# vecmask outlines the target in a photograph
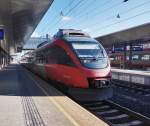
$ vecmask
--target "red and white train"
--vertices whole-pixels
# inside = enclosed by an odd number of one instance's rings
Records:
[[[30,53],[27,53],[28,56],[24,56],[22,59],[21,63],[23,64],[32,71],[38,74],[43,77],[43,78],[52,80],[58,82],[66,87],[68,87],[68,92],[74,96],[83,100],[95,100],[95,98],[99,100],[101,100],[109,98],[112,96],[111,77],[111,71],[109,59],[107,55],[105,50],[99,42],[92,38],[86,33],[79,30],[67,29],[60,29],[57,33],[53,38],[54,39],[50,42],[45,42],[37,46],[39,47]]]

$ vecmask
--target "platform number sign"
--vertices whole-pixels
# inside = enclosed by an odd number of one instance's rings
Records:
[[[4,38],[4,29],[0,29],[0,40],[3,40]]]

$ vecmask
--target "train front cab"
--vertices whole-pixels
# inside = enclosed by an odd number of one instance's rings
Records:
[[[73,61],[76,62],[77,66],[80,71],[78,71],[84,75],[82,77],[86,79],[87,85],[87,87],[81,88],[70,88],[69,91],[74,96],[79,99],[82,100],[103,100],[112,97],[112,93],[113,93],[111,85],[111,74],[110,65],[107,54],[106,53],[104,49],[98,42],[93,39],[90,38],[85,41],[82,37],[80,41],[77,37],[75,42],[74,40],[71,44],[73,48],[72,49],[74,55],[73,58],[74,58]]]
[[[104,58],[99,60],[90,58],[88,59],[82,58],[82,61],[78,55],[78,54],[86,50],[81,50],[81,47],[85,48],[85,46],[90,43],[89,50],[93,44],[82,40],[81,42],[76,38],[80,47],[80,51],[76,49],[75,50],[69,40],[56,40],[55,44],[50,46],[49,59],[50,59],[48,64],[46,65],[47,73],[48,74],[50,79],[57,80],[58,82],[66,84],[69,88],[69,94],[70,94],[74,97],[81,100],[103,100],[111,97],[112,95],[112,89],[110,85],[111,74],[110,71],[110,64],[108,60],[108,58],[105,54],[105,61]],[[93,64],[87,63],[84,64],[85,60],[87,61],[91,61],[92,59]],[[97,43],[95,40],[94,43],[94,47],[95,47]],[[77,41],[73,44],[75,45],[76,42],[76,46],[77,48]],[[102,64],[102,66],[97,65]],[[105,50],[101,47],[101,49]],[[91,41],[91,40],[92,39],[88,40]],[[85,43],[85,45],[82,44]],[[89,64],[89,69],[88,67]]]

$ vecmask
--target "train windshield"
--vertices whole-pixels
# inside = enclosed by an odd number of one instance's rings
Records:
[[[107,56],[105,51],[101,46],[101,45],[95,42],[94,43],[90,42],[89,43],[85,42],[86,43],[81,42],[83,43],[79,43],[75,42],[77,43],[72,43],[72,46],[75,51],[75,52],[83,65],[89,68],[104,68],[106,67],[108,63],[107,62]]]

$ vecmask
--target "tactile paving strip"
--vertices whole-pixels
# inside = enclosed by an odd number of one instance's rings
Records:
[[[45,125],[40,115],[40,113],[39,113],[37,108],[32,98],[33,97],[27,96],[23,96],[21,97],[22,101],[22,102],[24,113],[25,122],[26,126],[45,126]]]

